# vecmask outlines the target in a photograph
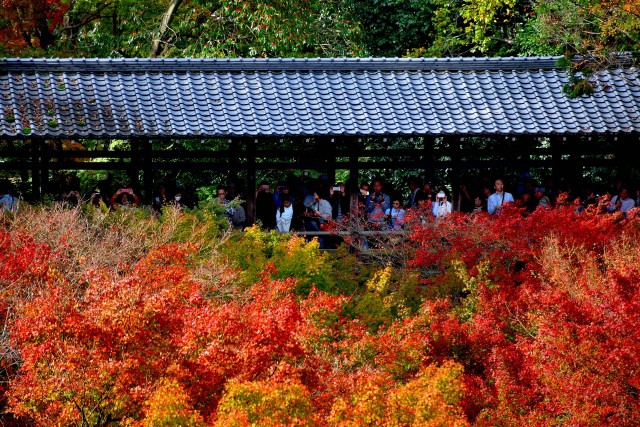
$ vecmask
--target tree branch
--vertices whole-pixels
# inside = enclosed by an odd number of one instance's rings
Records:
[[[162,43],[163,40],[167,32],[169,31],[170,25],[176,13],[178,8],[182,2],[182,0],[172,0],[167,10],[163,16],[159,29],[152,43],[150,54],[149,56],[152,58],[160,56],[163,51],[165,50],[166,44]]]

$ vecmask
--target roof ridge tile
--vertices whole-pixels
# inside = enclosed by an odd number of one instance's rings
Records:
[[[150,71],[155,72],[240,71],[285,71],[289,70],[310,71],[396,70],[400,71],[413,70],[439,70],[486,71],[504,69],[521,69],[525,70],[546,69],[558,69],[557,60],[561,57],[553,56],[538,56],[536,57],[461,57],[431,58],[399,58],[377,57],[364,58],[358,57],[346,58],[51,58],[31,58],[27,60],[20,58],[0,58],[0,72],[7,71],[30,72],[44,70],[50,70],[74,72],[139,72]]]

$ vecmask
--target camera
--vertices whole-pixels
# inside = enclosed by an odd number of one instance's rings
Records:
[[[341,191],[341,187],[337,186],[334,186],[333,189],[333,191]]]

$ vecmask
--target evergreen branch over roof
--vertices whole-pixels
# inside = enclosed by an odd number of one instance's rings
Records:
[[[556,66],[557,57],[529,58],[470,58],[414,59],[385,58],[265,59],[0,59],[0,138],[155,138],[293,136],[318,136],[523,135],[627,133],[640,131],[640,85],[636,69],[616,70],[597,75],[599,86],[593,95],[571,99],[561,90],[567,81],[566,72]]]

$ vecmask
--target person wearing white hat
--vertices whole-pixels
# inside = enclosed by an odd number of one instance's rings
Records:
[[[437,218],[442,218],[452,213],[452,206],[451,202],[447,201],[446,193],[441,189],[436,196],[436,201],[432,205],[432,211],[433,215]]]

